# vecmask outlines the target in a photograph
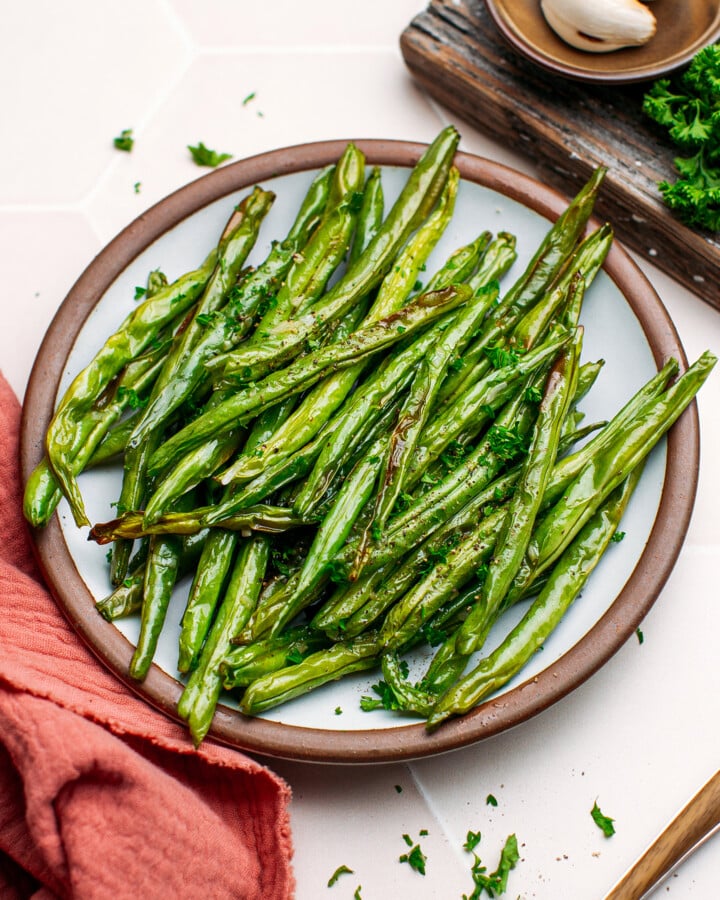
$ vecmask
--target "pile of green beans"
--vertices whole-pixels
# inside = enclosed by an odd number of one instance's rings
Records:
[[[469,710],[515,675],[559,623],[616,533],[649,451],[688,405],[717,361],[708,351],[682,375],[672,359],[610,421],[584,426],[578,406],[602,370],[602,362],[581,362],[583,331],[579,319],[584,297],[610,248],[613,231],[607,226],[586,230],[605,171],[599,168],[549,230],[527,266],[504,291],[500,285],[516,258],[514,235],[484,231],[418,284],[430,256],[452,219],[460,179],[453,162],[459,135],[451,126],[440,133],[417,163],[392,208],[385,212],[381,169],[366,172],[364,155],[351,143],[336,164],[317,174],[287,235],[274,237],[268,256],[255,267],[246,264],[275,195],[257,186],[239,203],[212,253],[200,267],[171,283],[151,272],[145,298],[70,385],[47,429],[46,456],[26,484],[24,513],[34,527],[46,525],[64,495],[79,527],[89,524],[77,478],[88,467],[121,461],[123,478],[116,520],[91,526],[90,539],[113,545],[110,576],[115,588],[96,608],[108,620],[139,614],[140,632],[129,675],[141,682],[150,670],[173,591],[181,577],[193,576],[179,638],[178,671],[188,676],[178,708],[197,745],[207,733],[223,690],[236,691],[242,713],[253,716],[349,673],[370,669],[382,671],[384,707],[426,718],[428,729]],[[528,599],[527,612],[493,652],[483,657],[485,638],[506,609]],[[410,684],[403,657],[425,644],[436,648],[422,680]]]

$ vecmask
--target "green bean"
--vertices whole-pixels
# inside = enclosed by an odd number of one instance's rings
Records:
[[[278,636],[263,640],[259,640],[252,645],[240,646],[230,650],[220,665],[220,673],[223,679],[223,685],[226,690],[245,687],[258,678],[279,670],[289,665],[301,662],[313,652],[328,646],[327,638],[320,632],[305,626],[289,629],[289,630]]]
[[[482,564],[486,562],[496,545],[498,528],[502,528],[507,521],[506,510],[501,510],[482,520],[447,553],[447,559],[434,566],[426,577],[400,599],[388,612],[379,633],[379,643],[387,650],[396,650],[405,645],[427,620],[449,599],[458,592]]]
[[[382,478],[376,499],[372,525],[383,529],[401,491],[415,450],[428,419],[431,407],[453,354],[460,353],[497,296],[498,286],[494,283],[474,295],[472,302],[468,303],[456,316],[422,360],[407,397],[401,409],[398,421],[393,430],[383,459]]]
[[[222,687],[221,664],[230,649],[232,637],[242,629],[252,613],[261,589],[269,557],[269,543],[266,537],[256,536],[245,540],[241,543],[227,590],[203,649],[196,669],[192,672],[178,704],[178,712],[181,717],[187,719],[191,734],[197,747],[209,730]]]
[[[69,461],[70,471],[76,477],[95,461],[100,446],[112,427],[126,411],[142,403],[157,376],[167,350],[167,343],[163,342],[156,348],[130,361],[116,380],[112,381],[83,417],[77,428],[77,450]],[[28,521],[35,526],[46,525],[61,499],[62,494],[47,457],[44,457],[29,478],[24,495],[24,513]]]
[[[149,405],[135,431],[134,438],[140,440],[143,434],[163,424],[169,417],[207,377],[205,362],[220,351],[227,351],[230,345],[238,343],[251,327],[254,313],[262,303],[269,303],[277,292],[278,286],[286,276],[295,256],[307,242],[325,206],[334,167],[325,169],[314,179],[292,226],[284,240],[273,244],[269,254],[260,266],[240,278],[236,286],[230,288],[226,305],[212,311],[202,310],[203,331],[194,334],[186,340],[185,346],[175,359],[173,377],[165,382],[161,391],[157,393]],[[237,268],[234,264],[229,274],[234,274]]]
[[[382,169],[378,166],[374,166],[371,170],[365,183],[362,202],[357,218],[356,226],[348,259],[348,263],[351,267],[365,250],[381,226],[384,213],[384,195],[382,183]]]
[[[124,538],[135,539],[151,535],[174,534],[193,535],[207,527],[203,519],[204,508],[189,512],[170,512],[163,515],[152,525],[144,525],[142,512],[129,512],[118,518],[105,523],[96,523],[90,530],[89,539],[99,544],[104,544]],[[295,516],[289,509],[259,504],[252,507],[248,506],[240,512],[224,519],[222,523],[222,528],[243,532],[258,531],[266,533],[281,533],[286,530],[308,524],[314,521]]]
[[[484,359],[485,350],[510,333],[513,329],[535,304],[548,294],[548,290],[567,265],[591,215],[597,194],[606,172],[605,167],[598,167],[589,180],[549,230],[523,273],[508,291],[489,317],[482,335],[465,354],[465,366],[446,380],[440,394],[441,401],[453,400],[466,388],[470,379],[477,380],[487,369],[487,363]],[[480,372],[474,372],[477,361],[482,363]]]
[[[500,408],[513,394],[519,381],[554,357],[568,340],[568,332],[551,336],[540,346],[490,373],[459,396],[455,402],[440,413],[430,422],[424,433],[422,445],[418,448],[408,471],[406,482],[408,490],[417,484],[428,467],[456,438],[472,424],[472,431],[477,434],[487,422],[493,418],[494,411]]]
[[[519,622],[492,653],[484,659],[467,675],[447,690],[436,703],[427,720],[427,730],[432,730],[449,717],[467,712],[487,696],[507,683],[543,645],[578,595],[612,539],[641,472],[636,468],[585,525],[559,559],[542,591]]]
[[[412,171],[400,195],[377,233],[368,246],[340,280],[304,315],[264,336],[265,340],[253,358],[245,360],[249,377],[258,378],[270,369],[279,367],[298,354],[306,340],[324,329],[328,323],[342,316],[361,298],[369,295],[391,268],[398,253],[412,231],[420,225],[434,206],[444,186],[458,142],[458,133],[450,126],[441,132]]]
[[[499,607],[512,580],[519,568],[528,545],[549,476],[556,457],[561,428],[573,396],[577,380],[578,363],[583,333],[580,327],[571,343],[566,346],[550,372],[539,410],[532,441],[498,538],[492,564],[483,587],[482,598],[458,630],[457,645],[460,654],[468,654],[480,648],[486,635],[485,624]]]
[[[645,457],[676,420],[692,399],[712,370],[718,359],[707,350],[686,372],[659,397],[648,401],[638,410],[632,424],[599,451],[594,453],[560,498],[539,523],[527,548],[526,556],[535,574],[539,574],[556,560],[599,506],[609,495]]]
[[[290,666],[260,678],[250,684],[240,702],[240,710],[247,715],[255,715],[310,691],[322,685],[351,673],[371,668],[376,664],[379,651],[376,636],[366,635],[352,642],[339,643],[326,650],[322,650],[307,657],[299,664]]]
[[[170,438],[154,455],[151,465],[151,472],[157,472],[176,461],[181,455],[221,432],[242,423],[280,400],[313,386],[330,369],[348,366],[367,355],[374,354],[400,340],[405,333],[410,336],[436,318],[466,301],[470,290],[462,284],[444,290],[422,295],[394,314],[360,329],[344,341],[313,351],[281,371],[273,373],[257,384],[240,390],[215,409],[204,414]]]

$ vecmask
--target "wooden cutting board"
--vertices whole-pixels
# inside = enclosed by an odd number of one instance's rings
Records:
[[[427,10],[415,18],[401,35],[401,49],[408,68],[431,96],[478,129],[532,157],[543,179],[569,196],[575,193],[599,163],[610,167],[597,207],[597,215],[612,224],[620,240],[683,284],[714,307],[720,309],[720,235],[701,233],[684,226],[664,205],[656,186],[658,181],[673,179],[674,148],[665,135],[641,113],[642,97],[648,85],[598,86],[570,81],[548,73],[518,55],[500,36],[482,0],[433,0]]]

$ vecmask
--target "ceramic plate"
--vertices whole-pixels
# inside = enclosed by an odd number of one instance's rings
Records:
[[[234,746],[270,756],[309,761],[363,763],[417,758],[457,748],[515,726],[554,703],[598,670],[633,632],[663,587],[680,550],[694,502],[698,462],[698,432],[695,406],[689,409],[653,453],[623,523],[626,539],[613,545],[557,631],[518,677],[467,716],[447,723],[429,736],[420,722],[383,712],[363,713],[358,700],[380,676],[365,673],[325,687],[254,720],[241,716],[226,697],[216,713],[210,735]],[[214,245],[232,209],[250,185],[261,183],[278,194],[251,260],[262,260],[273,237],[284,234],[316,170],[340,157],[345,140],[299,146],[268,153],[224,167],[196,181],[157,204],[129,226],[89,265],[64,301],[43,342],[31,376],[24,411],[22,455],[24,478],[41,457],[43,436],[59,394],[133,307],[134,285],[143,284],[149,271],[160,266],[171,279],[196,266]],[[671,354],[686,363],[676,331],[656,293],[625,251],[616,244],[586,298],[582,319],[585,329],[583,359],[607,361],[597,383],[582,405],[589,421],[611,417]],[[172,717],[182,686],[175,676],[178,625],[188,584],[176,591],[151,674],[141,686],[129,680],[126,674],[139,624],[135,618],[110,625],[95,612],[94,603],[110,591],[105,557],[106,549],[87,542],[85,530],[76,529],[64,503],[49,526],[33,535],[39,560],[60,608],[102,662],[146,700]],[[453,220],[428,264],[429,271],[452,251],[486,229],[517,234],[519,257],[507,280],[520,273],[568,199],[505,166],[460,153],[456,159],[463,178]],[[381,164],[387,202],[394,199],[424,147],[404,142],[357,141],[370,163]],[[80,484],[93,522],[110,519],[120,483],[119,470],[110,468],[81,475]],[[493,631],[488,648],[501,638]]]
[[[689,62],[700,49],[718,39],[720,32],[720,0],[664,0],[649,5],[657,20],[656,34],[646,45],[604,53],[591,53],[574,48],[559,38],[546,22],[538,0],[486,0],[487,7],[501,33],[515,49],[543,68],[576,80],[619,84],[655,79]]]

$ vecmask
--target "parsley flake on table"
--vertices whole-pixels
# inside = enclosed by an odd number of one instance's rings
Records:
[[[498,802],[494,795],[492,794],[488,794],[486,798],[486,804],[497,808]]]
[[[335,885],[339,879],[341,875],[346,874],[354,874],[353,870],[347,866],[343,864],[338,867],[327,882],[327,886],[331,887]]]
[[[195,165],[214,168],[218,166],[222,163],[232,158],[232,154],[224,153],[220,153],[205,146],[203,142],[198,142],[197,146],[187,145]]]
[[[131,152],[134,144],[134,139],[132,135],[132,129],[124,129],[118,136],[113,139],[113,144],[116,149],[126,152]]]
[[[462,894],[462,900],[480,900],[484,890],[490,898],[498,896],[506,891],[509,874],[515,867],[520,858],[516,836],[512,834],[507,839],[502,851],[497,869],[491,873],[487,874],[487,867],[482,865],[481,859],[475,854],[471,871],[474,887],[472,894],[468,895]]]
[[[608,838],[615,834],[614,819],[611,818],[603,814],[595,800],[591,813],[592,818],[595,823],[602,831],[606,838]]]
[[[641,629],[638,627],[636,630],[636,636],[638,640],[638,643],[641,644],[644,642],[644,635]]]
[[[254,91],[246,95],[246,96],[242,101],[242,105],[245,106],[252,101],[256,97],[256,93]]]
[[[400,862],[408,863],[412,869],[424,876],[426,873],[426,866],[427,856],[423,853],[419,844],[413,844],[408,854],[402,854],[399,858]],[[409,835],[403,835],[403,838],[408,842]],[[412,839],[408,843],[412,844]]]

